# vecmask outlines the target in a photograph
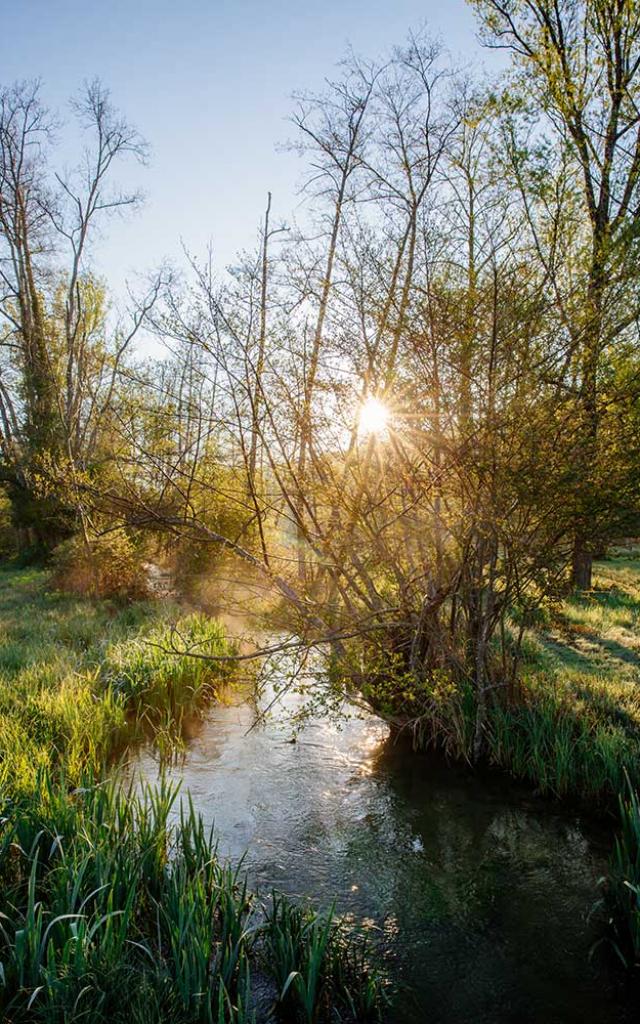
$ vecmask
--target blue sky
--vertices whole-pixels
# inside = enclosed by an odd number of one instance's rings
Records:
[[[300,0],[175,0],[24,0],[11,6],[11,30],[0,38],[1,83],[27,77],[42,77],[47,101],[64,113],[67,99],[87,79],[98,76],[110,87],[114,100],[151,143],[150,167],[136,170],[131,179],[140,184],[147,198],[143,210],[125,221],[111,222],[99,244],[98,264],[118,292],[131,272],[154,268],[164,257],[179,258],[182,240],[191,252],[202,252],[211,239],[219,266],[232,262],[236,251],[253,244],[268,190],[273,191],[274,216],[286,218],[295,210],[301,167],[294,154],[279,152],[276,144],[292,134],[285,120],[292,107],[291,94],[296,89],[319,90],[349,42],[358,53],[374,58],[424,24],[462,61],[492,63],[477,42],[473,15],[463,0],[331,0],[311,3]]]

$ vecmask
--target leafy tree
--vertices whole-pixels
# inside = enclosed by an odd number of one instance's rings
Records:
[[[472,0],[490,45],[508,48],[514,57],[513,89],[526,113],[550,133],[566,154],[566,167],[579,197],[584,223],[584,245],[573,231],[571,258],[575,264],[571,275],[554,260],[558,247],[539,246],[552,287],[557,288],[558,312],[564,314],[575,393],[576,464],[573,575],[577,587],[590,588],[592,557],[603,518],[617,511],[607,500],[609,489],[600,487],[601,439],[606,406],[603,392],[606,352],[634,326],[640,311],[638,261],[640,182],[640,11],[635,0]],[[552,218],[557,242],[561,211],[556,210]],[[518,145],[518,162],[522,164],[523,152]],[[527,197],[534,203],[540,194]]]

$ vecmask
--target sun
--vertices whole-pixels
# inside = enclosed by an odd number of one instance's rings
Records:
[[[362,435],[374,435],[379,436],[385,433],[387,429],[389,421],[389,411],[385,404],[375,397],[371,396],[362,404],[359,415],[359,430]]]

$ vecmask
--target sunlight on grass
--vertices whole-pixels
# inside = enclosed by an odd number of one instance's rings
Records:
[[[229,670],[210,663],[165,653],[161,648],[170,646],[171,624],[177,620],[183,641],[197,643],[202,654],[229,652],[220,624],[204,617],[180,617],[180,608],[168,602],[142,602],[124,606],[107,601],[95,602],[47,590],[48,574],[33,570],[0,571],[0,785],[10,792],[34,786],[39,772],[63,766],[69,782],[76,784],[85,771],[100,772],[107,760],[147,729],[162,727],[162,737],[177,736],[183,715],[197,711],[215,696],[217,686],[228,678]]]
[[[584,675],[617,682],[625,680],[631,683],[640,681],[640,561],[619,556],[607,561],[595,563],[594,588],[589,594],[567,598],[552,619],[548,629],[530,636],[526,653],[529,661],[546,669],[574,676]]]
[[[166,603],[126,605],[81,600],[48,591],[46,573],[1,571],[0,578],[0,1017],[13,1020],[206,1021],[255,1022],[254,971],[275,1001],[312,1022],[328,1002],[340,1009],[340,1019],[378,1020],[386,1001],[386,980],[370,963],[368,941],[333,915],[297,910],[275,894],[271,913],[248,891],[244,876],[217,857],[215,841],[187,798],[175,827],[168,823],[178,790],[161,783],[136,791],[121,786],[117,772],[104,779],[110,756],[138,735],[140,725],[159,726],[161,736],[185,714],[202,710],[231,672],[217,663],[180,657],[170,650],[176,639],[203,654],[227,654],[230,649],[219,623],[203,615],[180,616],[178,607]],[[284,968],[295,972],[296,984],[279,984]]]

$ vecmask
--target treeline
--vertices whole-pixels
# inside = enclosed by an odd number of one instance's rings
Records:
[[[521,639],[541,607],[573,587],[590,589],[592,558],[618,536],[640,532],[639,372],[640,14],[633,0],[474,0],[487,43],[509,49],[511,61],[505,76],[489,85],[456,70],[442,47],[416,35],[378,64],[349,55],[322,95],[299,95],[292,120],[304,168],[304,227],[282,223],[269,194],[257,247],[221,278],[209,260],[191,259],[186,273],[157,275],[126,321],[114,322],[104,284],[91,272],[90,241],[108,211],[138,201],[109,184],[122,157],[144,158],[144,144],[94,84],[74,106],[89,145],[76,174],[57,175],[52,124],[36,85],[5,89],[0,100],[0,272],[1,276],[0,411],[2,474],[19,543],[48,554],[64,541],[97,582],[102,538],[117,533],[130,558],[153,545],[167,551],[182,574],[206,570],[224,553],[249,567],[288,608],[289,622],[302,643],[326,644],[340,666],[335,675],[392,719],[405,706],[409,680],[431,712],[450,687],[472,692],[474,732],[464,749],[481,756],[490,706],[517,699]],[[142,329],[167,345],[166,359],[141,362],[133,341]]]

